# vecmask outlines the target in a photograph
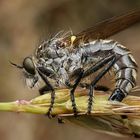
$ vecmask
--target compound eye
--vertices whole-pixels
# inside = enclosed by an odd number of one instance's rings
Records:
[[[35,75],[35,67],[33,63],[32,58],[28,57],[26,57],[23,61],[23,66],[25,70],[29,73],[33,75]]]

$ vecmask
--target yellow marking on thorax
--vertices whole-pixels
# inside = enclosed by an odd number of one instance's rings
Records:
[[[76,36],[72,35],[74,36],[71,36],[71,42],[70,46],[73,46],[74,41],[76,40]]]

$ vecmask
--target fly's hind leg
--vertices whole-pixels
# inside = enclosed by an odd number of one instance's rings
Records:
[[[92,109],[93,97],[93,90],[95,87],[97,83],[110,69],[114,64],[116,62],[116,58],[115,55],[112,55],[112,57],[109,57],[107,60],[109,61],[106,61],[106,65],[108,62],[108,64],[96,77],[91,83],[89,89],[89,94],[88,105],[88,109],[87,114],[90,114]],[[102,65],[103,66],[104,61],[101,61],[103,62],[99,65],[100,69]],[[110,59],[111,58],[113,59]]]

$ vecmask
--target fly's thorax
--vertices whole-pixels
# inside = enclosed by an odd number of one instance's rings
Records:
[[[58,82],[60,86],[63,85],[65,85],[66,82],[69,81],[69,76],[72,72],[80,67],[81,67],[81,57],[78,53],[74,54],[76,53],[69,53],[69,54],[62,57],[54,58],[55,59],[49,58],[51,59],[46,59],[40,58],[38,62],[38,66],[42,66],[46,68],[46,69],[51,71],[53,76],[47,76],[50,78],[56,80],[57,84]]]
[[[37,58],[53,58],[53,59],[58,57],[62,57],[68,53],[68,52],[65,46],[66,46],[65,42],[63,42],[61,38],[53,38],[55,39],[51,39],[43,42],[37,49],[35,54]]]
[[[54,42],[49,43],[48,41],[46,44],[42,44],[42,47],[39,47],[36,55],[37,61],[38,59],[37,64],[39,66],[44,67],[52,72],[53,73],[52,75],[54,76],[49,76],[49,78],[50,78],[57,81],[58,84],[59,82],[59,85],[63,85],[64,84],[68,81],[69,81],[69,76],[72,72],[80,67],[81,67],[81,61],[82,55],[80,51],[79,50],[69,51],[69,49],[64,47],[60,47],[58,42],[52,41]]]

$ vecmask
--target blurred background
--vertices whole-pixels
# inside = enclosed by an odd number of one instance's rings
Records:
[[[56,33],[61,30],[65,30],[67,31],[70,29],[75,33],[82,31],[98,22],[116,15],[119,15],[133,9],[137,9],[140,8],[140,0],[97,0],[99,1],[91,0],[13,0],[15,1],[7,0],[0,0],[0,102],[5,101],[13,101],[19,99],[30,99],[39,95],[37,89],[33,90],[27,88],[24,82],[24,78],[21,72],[17,69],[13,67],[9,64],[9,60],[13,61],[18,64],[22,63],[23,58],[34,53],[34,51],[41,41]],[[115,137],[90,131],[85,128],[69,123],[66,123],[62,125],[58,124],[56,119],[49,120],[48,118],[42,115],[36,115],[32,114],[0,112],[0,140],[59,140],[72,140],[99,139],[103,138],[105,140],[115,140],[119,139]],[[140,66],[140,54],[140,23],[133,26],[109,38],[115,39],[120,42],[126,46],[132,51],[135,58]],[[138,84],[140,84],[140,77],[138,74]],[[124,138],[118,138],[122,140],[126,138]]]

